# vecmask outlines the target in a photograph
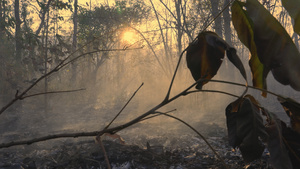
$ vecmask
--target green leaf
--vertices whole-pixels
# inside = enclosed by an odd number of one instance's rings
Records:
[[[250,162],[261,157],[261,155],[264,150],[264,146],[261,140],[265,142],[268,140],[268,135],[265,131],[265,129],[262,118],[260,115],[260,109],[257,107],[258,103],[252,96],[248,95],[243,98],[243,99],[240,103],[239,108],[237,112],[232,111],[233,104],[230,104],[226,109],[226,116],[228,133],[229,141],[230,145],[234,147],[234,148],[239,147],[242,153],[243,158],[246,162]]]
[[[246,72],[242,63],[236,53],[236,50],[228,45],[223,39],[219,37],[215,32],[206,31],[201,33],[197,36],[197,40],[190,44],[187,50],[186,59],[188,68],[189,68],[194,79],[196,82],[200,79],[205,79],[209,80],[215,76],[221,65],[226,51],[227,56],[230,61],[236,66],[246,81],[247,79]],[[202,86],[209,81],[202,81],[197,84],[196,89],[202,89]]]
[[[287,10],[290,15],[294,20],[294,30],[299,36],[300,34],[300,1],[298,0],[281,0],[282,4],[286,10]]]
[[[260,62],[264,65],[263,71],[259,71],[259,72],[265,80],[270,70],[271,71],[275,79],[279,82],[284,85],[289,85],[296,90],[300,91],[300,68],[298,64],[300,63],[300,55],[298,50],[289,35],[279,22],[275,18],[256,0],[247,0],[245,4],[239,3],[240,7],[239,10],[243,10],[245,17],[243,18],[249,22],[252,27],[246,26],[244,21],[240,23],[245,27],[252,28],[253,35],[240,32],[244,38],[242,42],[249,46],[253,44],[250,42],[254,40],[257,55]],[[250,50],[254,50],[252,46],[250,46]]]
[[[235,1],[232,5],[232,21],[235,28],[237,32],[239,38],[244,45],[250,50],[251,56],[249,63],[251,69],[253,86],[263,89],[267,89],[266,80],[266,74],[264,77],[264,66],[260,61],[257,55],[256,46],[254,40],[253,25],[252,21],[247,15],[243,8],[244,3],[237,1]],[[262,92],[263,96],[266,96],[266,92]]]

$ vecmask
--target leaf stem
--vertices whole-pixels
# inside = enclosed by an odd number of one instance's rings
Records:
[[[177,120],[184,124],[200,136],[205,142],[212,151],[220,161],[221,161],[225,168],[229,169],[229,168],[226,164],[222,157],[220,157],[218,153],[216,151],[207,140],[204,136],[193,127],[186,122],[182,120],[181,119],[169,114],[164,113],[160,112],[154,112],[158,114],[164,115]]]

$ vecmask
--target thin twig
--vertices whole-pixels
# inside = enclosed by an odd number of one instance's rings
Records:
[[[212,151],[222,163],[223,164],[225,168],[229,169],[229,168],[226,164],[222,157],[220,157],[218,153],[216,151],[210,144],[204,136],[200,133],[193,127],[186,122],[182,120],[181,119],[176,117],[169,114],[164,113],[160,112],[153,112],[155,113],[167,116],[171,118],[175,119],[179,121],[187,126],[199,135],[205,142]]]
[[[143,47],[143,46],[141,47],[134,48],[130,48],[114,49],[108,49],[98,50],[87,52],[78,56],[67,62],[61,65],[59,68],[60,69],[73,62],[86,55],[87,55],[100,52],[107,52],[120,51],[124,51],[133,50],[142,49]]]
[[[144,84],[143,82],[133,94],[130,98],[122,108],[119,112],[111,121],[104,129],[104,130],[108,128],[109,128],[109,127],[115,120],[122,112],[130,102],[139,90]]]
[[[56,66],[50,71],[49,72],[45,74],[40,77],[20,94],[18,94],[19,92],[18,90],[17,92],[14,99],[13,99],[7,104],[3,107],[2,107],[0,111],[0,115],[8,108],[12,105],[17,101],[22,99],[27,93],[29,91],[38,83],[45,78],[49,76],[58,71],[70,63],[76,60],[81,57],[85,56],[85,55],[98,52],[111,51],[120,51],[130,50],[128,49],[119,49],[103,50],[99,50],[86,53],[82,54],[79,56],[66,63],[65,63],[67,59],[69,59],[73,54],[89,44],[94,41],[91,41],[76,50],[63,60]]]
[[[141,35],[141,36],[146,42],[153,54],[158,63],[166,75],[168,75],[168,72],[167,72],[162,64],[159,59],[156,53],[150,43],[146,38],[142,32],[141,32],[137,29],[129,25],[126,25],[129,27]]]
[[[206,30],[221,14],[225,11],[225,9],[229,7],[231,3],[232,3],[236,0],[231,0],[227,5],[222,8],[222,10],[218,13],[219,14],[215,16],[212,21],[211,21],[206,25],[202,31]]]
[[[73,90],[59,91],[55,91],[45,92],[33,94],[24,96],[21,98],[19,99],[21,100],[25,99],[25,98],[37,96],[41,95],[50,94],[65,93],[76,92],[84,90],[87,90],[84,88],[80,89]]]
[[[133,94],[130,98],[122,108],[119,112],[111,121],[104,129],[104,130],[108,128],[123,111],[133,98],[139,90],[144,84],[143,82]],[[110,163],[108,157],[104,146],[102,141],[102,137],[101,135],[97,135],[96,139],[99,144],[101,148],[103,153],[104,153],[105,160],[107,164],[108,169],[111,169]]]
[[[140,120],[140,122],[143,121],[148,120],[152,118],[160,116],[162,114],[155,114],[157,115],[150,116]],[[178,110],[176,109],[171,110],[163,113],[167,114]]]
[[[108,169],[111,169],[111,166],[106,152],[105,148],[103,144],[102,139],[100,136],[98,139],[97,137],[97,141],[101,148],[104,154],[105,159],[107,166]]]
[[[245,86],[246,85],[233,82],[217,80],[200,79],[194,83],[178,94],[174,96],[166,101],[164,101],[148,111],[132,120],[122,125],[107,129],[99,131],[88,132],[74,133],[66,133],[51,135],[46,136],[22,141],[18,141],[0,144],[0,148],[11,147],[11,146],[22,145],[30,144],[43,141],[59,138],[70,137],[74,137],[100,136],[104,134],[105,133],[115,133],[139,122],[148,116],[155,113],[155,111],[173,101],[182,96],[187,96],[185,95],[190,94],[188,91],[200,82],[203,81],[209,81],[214,82],[223,83],[240,86],[245,87]],[[267,91],[267,90],[256,88],[252,86],[248,87],[251,88],[258,90],[264,91],[271,94],[286,100],[286,98],[272,92]]]
[[[207,92],[218,93],[228,95],[230,96],[239,98],[240,96],[235,95],[227,92],[216,90],[195,90],[193,91],[189,91],[185,93],[188,94],[202,92]]]
[[[286,100],[288,99],[280,95],[270,91],[263,89],[252,86],[247,85],[239,83],[227,81],[221,80],[205,80],[207,81],[214,82],[223,83],[239,86],[246,87],[257,90],[268,93],[272,95],[276,96],[285,100]]]
[[[177,73],[182,59],[183,55],[187,49],[188,48],[184,49],[180,55],[178,62],[173,75],[170,85],[168,91],[164,100],[164,101],[168,102],[166,101],[169,100],[170,95],[172,87],[173,84]]]
[[[54,139],[61,138],[66,138],[70,137],[75,138],[81,137],[96,136],[99,134],[99,131],[91,131],[93,132],[88,132],[70,133],[66,133],[50,135],[37,138],[31,139],[20,141],[13,141],[8,143],[4,143],[0,144],[0,148],[5,148],[18,145],[29,145],[38,142],[40,142]]]

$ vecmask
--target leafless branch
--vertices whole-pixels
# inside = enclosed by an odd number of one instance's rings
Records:
[[[80,50],[89,44],[93,42],[94,41],[90,41],[72,53],[67,57],[63,60],[55,67],[50,71],[39,78],[27,88],[22,92],[19,95],[19,91],[15,94],[15,98],[13,99],[7,104],[3,107],[2,107],[0,111],[0,115],[8,108],[16,102],[16,101],[24,99],[24,98],[28,91],[29,91],[38,83],[42,80],[56,72],[59,71],[59,70],[80,58],[86,55],[93,53],[111,51],[119,51],[134,50],[130,48],[124,49],[118,49],[102,50],[98,50],[85,53],[78,56],[74,58],[67,62],[66,61],[73,55],[78,51]],[[141,49],[139,48],[133,48],[136,49]]]
[[[105,159],[107,166],[108,169],[111,169],[111,166],[106,152],[105,148],[103,144],[102,139],[100,136],[97,140],[97,141],[101,148],[104,154]]]
[[[179,121],[187,126],[201,137],[205,142],[208,146],[213,152],[216,156],[222,163],[226,169],[230,169],[229,168],[226,164],[222,157],[220,157],[218,153],[215,150],[210,144],[204,136],[193,127],[186,122],[181,119],[176,117],[169,114],[164,113],[160,112],[155,112],[155,113],[167,116],[171,118],[175,119]]]
[[[41,95],[50,94],[65,93],[76,92],[84,90],[87,90],[84,88],[80,89],[72,90],[59,91],[55,91],[45,92],[33,94],[24,96],[21,98],[19,99],[21,100],[25,99],[25,98],[37,96]]]
[[[164,67],[160,61],[156,53],[150,43],[146,38],[142,32],[141,32],[137,29],[129,25],[127,26],[129,27],[141,35],[143,39],[144,39],[151,50],[155,57],[155,58],[162,69],[167,76],[168,74]]]
[[[75,138],[80,137],[97,136],[99,133],[99,131],[94,131],[92,132],[88,132],[70,133],[66,133],[50,135],[42,137],[27,140],[19,141],[15,141],[7,143],[4,143],[0,144],[0,148],[5,148],[18,145],[29,145],[38,142],[60,138],[66,138],[70,137]]]
[[[238,97],[236,98],[241,97],[227,92],[216,90],[195,90],[193,91],[186,92],[186,94],[197,93],[201,92],[205,92],[218,93],[228,95],[234,97]]]
[[[141,120],[140,121],[140,122],[143,121],[156,117],[160,116],[162,114],[156,114],[145,118]],[[171,110],[163,113],[167,114],[178,110],[176,109]]]
[[[132,99],[143,85],[145,84],[143,82],[133,94],[130,98],[122,108],[119,112],[112,120],[104,129],[110,128],[109,127],[114,121],[122,112],[130,102]]]

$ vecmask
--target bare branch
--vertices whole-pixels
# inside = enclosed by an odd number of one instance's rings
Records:
[[[176,117],[165,113],[159,112],[155,112],[155,113],[167,116],[171,118],[175,119],[179,121],[187,126],[199,135],[205,142],[217,157],[217,158],[221,161],[225,168],[229,169],[229,168],[226,164],[222,157],[219,156],[219,155],[216,151],[210,144],[204,136],[200,133],[193,127],[186,122]]]
[[[32,97],[41,95],[50,94],[65,93],[76,92],[84,90],[87,90],[84,88],[80,89],[72,90],[58,91],[54,91],[46,92],[38,93],[30,95],[23,96],[23,97],[19,99],[22,100],[29,97]]]
[[[18,94],[19,92],[18,90],[17,92],[14,99],[13,99],[7,104],[3,107],[2,107],[0,111],[0,115],[9,107],[15,103],[16,101],[24,99],[24,98],[28,91],[29,91],[38,83],[45,78],[49,76],[58,71],[72,62],[73,62],[82,57],[88,54],[100,52],[113,51],[123,51],[130,50],[139,49],[141,48],[136,48],[130,49],[132,48],[123,49],[119,49],[101,50],[93,51],[86,53],[80,55],[67,62],[66,62],[73,54],[89,44],[93,42],[92,40],[76,50],[63,60],[55,67],[50,71],[39,78],[26,89],[20,94]]]
[[[155,114],[157,115],[153,115],[145,118],[141,120],[140,121],[140,122],[143,121],[156,117],[160,116],[162,114]],[[165,114],[170,113],[178,110],[176,109],[175,109],[165,112]]]
[[[238,97],[236,98],[241,97],[227,92],[216,90],[195,90],[193,91],[186,92],[186,94],[196,93],[201,92],[210,92],[223,94],[228,95],[234,97]]]
[[[18,145],[29,145],[33,143],[40,142],[53,139],[62,138],[66,138],[71,137],[75,138],[80,137],[97,136],[99,133],[99,131],[92,131],[94,132],[89,132],[71,133],[66,133],[50,135],[38,138],[31,139],[27,140],[19,141],[15,141],[7,143],[4,143],[0,144],[0,148],[5,148]]]
[[[108,169],[111,169],[111,167],[107,154],[104,146],[102,140],[101,136],[98,140],[97,138],[97,141],[101,148],[103,152],[107,166]]]
[[[143,34],[143,33],[138,30],[135,28],[129,25],[126,25],[131,28],[141,35],[144,40],[145,40],[147,44],[150,48],[156,59],[158,63],[166,75],[168,75],[167,71],[165,69],[159,59],[156,53],[150,43]]]
[[[139,90],[144,84],[143,82],[133,94],[127,102],[122,108],[119,112],[112,120],[104,129],[110,128],[109,127],[114,121],[122,112],[126,107],[129,103]]]

